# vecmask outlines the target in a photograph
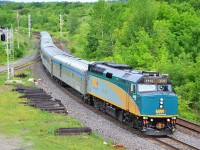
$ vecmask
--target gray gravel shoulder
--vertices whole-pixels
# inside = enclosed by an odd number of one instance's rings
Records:
[[[107,140],[111,140],[117,143],[117,144],[121,144],[125,146],[126,148],[132,150],[137,149],[145,150],[143,149],[148,149],[148,150],[152,149],[157,149],[162,150],[162,148],[152,143],[150,140],[142,138],[137,136],[137,134],[132,133],[120,127],[99,115],[81,105],[68,95],[64,92],[59,89],[47,76],[41,64],[42,63],[38,63],[36,67],[35,66],[36,70],[35,72],[41,79],[42,80],[38,81],[37,86],[43,88],[46,92],[51,94],[54,98],[62,100],[63,103],[67,109],[69,113],[69,115],[75,118],[81,122],[84,125],[91,128],[94,132],[100,135],[105,139]]]

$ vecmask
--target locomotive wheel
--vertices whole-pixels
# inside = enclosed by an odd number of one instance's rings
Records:
[[[96,98],[94,98],[93,102],[94,100],[94,107],[99,110],[100,108],[100,103],[98,99]]]
[[[100,110],[103,112],[107,111],[106,110],[106,103],[102,101],[100,103]]]

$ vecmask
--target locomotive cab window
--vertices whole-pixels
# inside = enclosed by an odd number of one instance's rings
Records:
[[[161,84],[138,84],[138,91],[141,92],[148,92],[161,91],[172,92],[172,86],[169,84],[159,85]]]
[[[172,92],[172,87],[169,83],[168,85],[158,85],[158,91],[168,91]]]
[[[131,83],[131,91],[132,93],[136,93],[136,85]]]

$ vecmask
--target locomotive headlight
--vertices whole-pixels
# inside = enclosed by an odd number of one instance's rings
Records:
[[[153,122],[153,119],[150,119],[151,122]]]
[[[170,119],[168,117],[167,121],[170,122]]]
[[[160,108],[163,108],[164,100],[163,98],[160,98]]]

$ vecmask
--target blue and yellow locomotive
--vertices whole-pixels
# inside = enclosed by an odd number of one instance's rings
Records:
[[[95,107],[107,113],[121,121],[141,130],[146,134],[151,135],[165,135],[172,134],[175,129],[176,117],[178,113],[178,103],[177,96],[173,93],[171,84],[167,75],[161,75],[157,72],[132,70],[130,66],[113,63],[103,62],[95,62],[90,64],[88,70],[88,85],[87,89],[88,93],[92,96],[92,100]]]
[[[67,84],[80,93],[83,101],[108,114],[127,124],[140,130],[149,135],[165,135],[172,134],[175,129],[176,119],[178,112],[178,103],[177,96],[173,93],[171,84],[167,75],[161,75],[157,72],[133,70],[130,66],[108,62],[90,62],[70,55],[57,48],[53,43],[51,37],[48,32],[41,32],[41,51],[40,51],[42,62],[51,76],[62,82]]]

